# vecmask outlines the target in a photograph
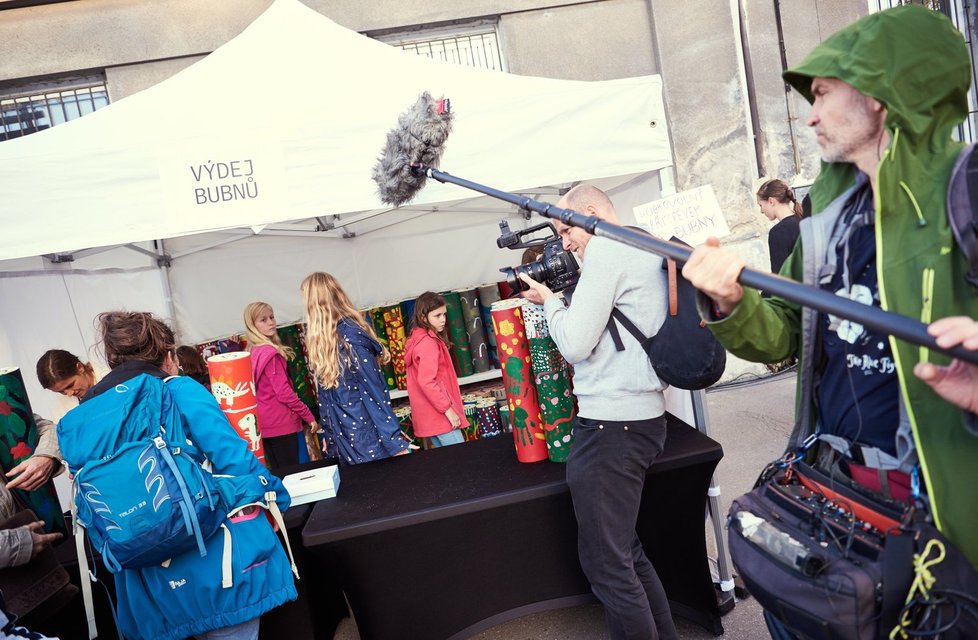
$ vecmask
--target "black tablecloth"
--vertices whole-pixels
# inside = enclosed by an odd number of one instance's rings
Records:
[[[300,576],[296,583],[298,596],[296,601],[286,603],[262,615],[259,640],[279,640],[286,638],[293,640],[328,640],[332,638],[341,619],[349,615],[342,591],[328,569],[302,545],[301,534],[313,505],[307,504],[289,508],[283,515],[291,546]]]
[[[563,465],[546,462],[522,464],[517,461],[509,435],[341,469],[341,485],[336,498],[317,503],[303,531],[303,543],[330,568],[347,594],[362,638],[462,638],[519,615],[560,606],[568,606],[591,599],[590,590],[577,561],[575,521]],[[676,614],[690,618],[718,634],[722,629],[706,553],[704,515],[709,480],[723,450],[717,443],[670,415],[666,449],[650,471],[637,527],[647,553],[659,572]]]

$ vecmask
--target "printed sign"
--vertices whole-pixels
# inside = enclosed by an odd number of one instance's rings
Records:
[[[692,246],[700,245],[710,236],[722,237],[729,234],[729,229],[713,190],[709,184],[700,187],[668,196],[652,202],[636,206],[633,210],[637,222],[648,229],[657,236],[667,239],[675,236]]]
[[[274,210],[278,214],[282,209],[284,174],[282,150],[272,145],[229,145],[223,141],[216,141],[212,144],[174,149],[160,156],[160,174],[170,210],[185,214],[188,210],[203,216],[228,214],[232,211],[244,216]]]

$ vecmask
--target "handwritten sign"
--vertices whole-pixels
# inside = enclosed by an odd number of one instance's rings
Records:
[[[675,236],[693,246],[701,244],[710,236],[722,237],[729,234],[729,229],[713,190],[709,184],[700,187],[668,196],[652,202],[636,206],[633,210],[637,222],[651,230],[653,234],[666,239]]]

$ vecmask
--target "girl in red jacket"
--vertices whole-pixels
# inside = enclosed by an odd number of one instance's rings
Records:
[[[319,431],[318,423],[310,410],[296,395],[287,372],[287,360],[293,357],[293,351],[282,344],[277,332],[277,327],[272,307],[263,301],[248,304],[244,311],[244,321],[251,357],[258,408],[258,421],[266,458],[272,471],[299,463],[299,442],[295,434],[301,432],[304,424],[315,434]]]
[[[435,446],[444,446],[464,442],[460,427],[464,413],[463,404],[449,349],[449,343],[446,331],[447,317],[447,307],[444,298],[437,293],[426,292],[417,298],[412,318],[413,330],[406,344],[405,357],[407,368],[407,386],[414,432],[417,436],[430,438]]]

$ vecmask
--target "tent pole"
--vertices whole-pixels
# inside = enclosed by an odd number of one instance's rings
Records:
[[[715,473],[711,478],[708,493],[707,505],[709,517],[713,526],[713,532],[717,550],[717,565],[720,591],[724,594],[725,601],[732,600],[735,586],[727,541],[724,531],[725,516],[720,503],[720,487]],[[710,437],[709,421],[705,399],[705,392],[702,390],[690,391],[694,414],[694,420],[697,430]]]
[[[157,255],[157,264],[159,269],[164,300],[164,305],[168,323],[174,331],[175,335],[180,335],[180,329],[177,325],[177,319],[172,294],[172,289],[169,274],[170,260],[170,256],[166,254],[164,240],[161,239],[156,241]]]

